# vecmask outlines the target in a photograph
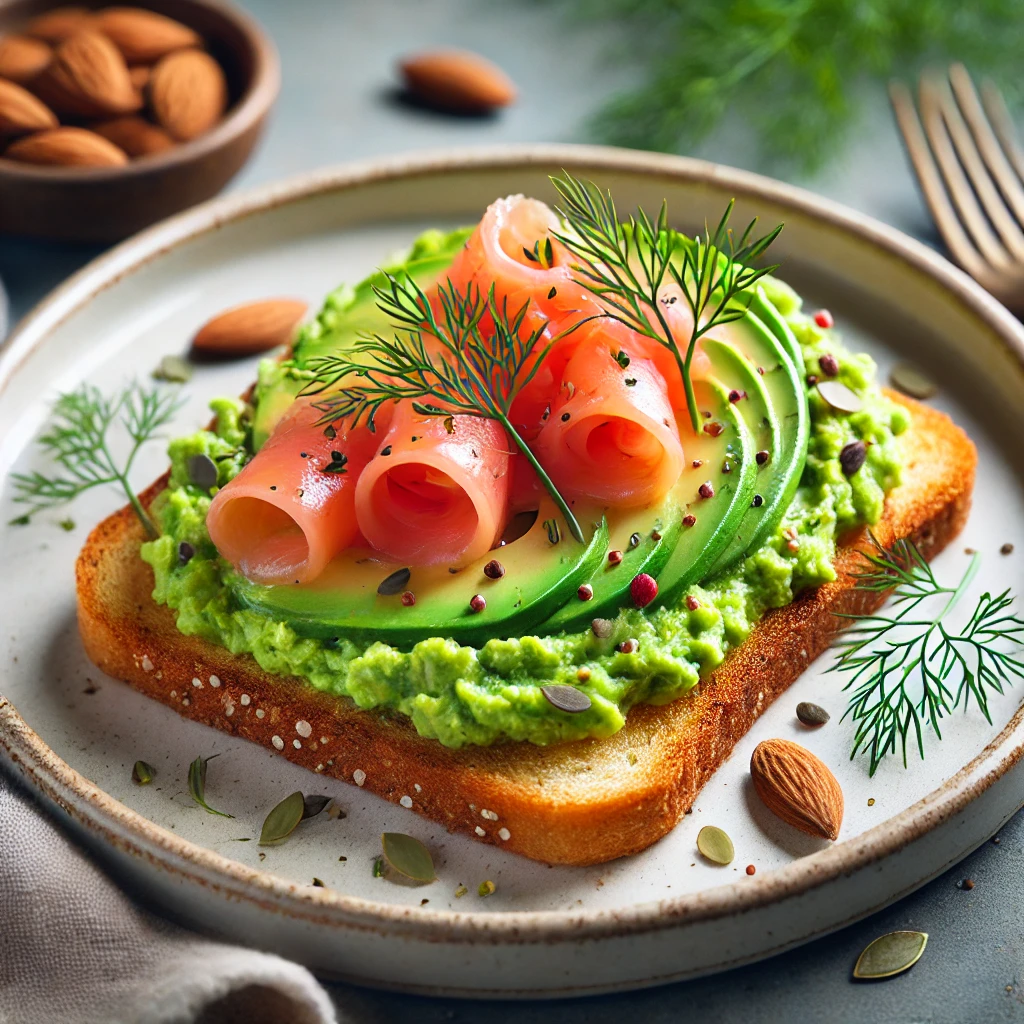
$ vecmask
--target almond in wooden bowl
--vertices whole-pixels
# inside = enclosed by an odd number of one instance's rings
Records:
[[[56,46],[52,62],[33,84],[33,91],[59,114],[80,117],[102,117],[132,112],[142,108],[142,97],[131,83],[127,65],[121,53],[107,37],[89,28],[72,35]]]
[[[18,35],[14,34],[0,38],[0,77],[16,83],[22,84],[36,77],[50,62],[52,55],[52,48],[45,42],[27,35]]]
[[[20,85],[0,79],[0,137],[24,134],[58,127],[58,121],[53,112],[35,96]]]
[[[92,130],[118,147],[130,157],[136,158],[164,152],[173,148],[176,142],[163,129],[136,115],[126,115],[118,118],[92,123]]]
[[[175,19],[138,7],[108,7],[98,11],[90,21],[90,26],[110,39],[120,51],[129,64],[150,64],[175,50],[202,47],[203,41],[198,33]]]
[[[173,138],[182,141],[194,139],[210,130],[220,120],[227,103],[227,85],[221,66],[207,54],[198,50],[190,49],[176,52],[164,57],[153,69],[148,87],[150,102],[157,121]]]
[[[42,10],[29,20],[23,29],[27,34],[51,43],[57,43],[85,27],[91,15],[90,10],[84,6],[57,6],[47,9],[47,4],[36,5]]]
[[[5,158],[30,164],[63,167],[118,167],[127,164],[128,158],[125,152],[106,139],[91,131],[77,127],[61,127],[39,132],[20,139],[6,149]]]
[[[201,38],[205,52],[223,69],[226,100],[222,115],[206,133],[155,152],[157,135],[130,123],[126,129],[120,119],[135,116],[154,121],[150,106],[136,109],[148,87],[149,68],[125,59],[123,50],[111,43],[124,67],[132,98],[114,103],[128,110],[65,117],[71,127],[100,128],[95,135],[110,146],[121,147],[102,135],[133,131],[131,147],[140,154],[119,165],[35,164],[12,158],[0,148],[0,233],[69,240],[104,241],[118,240],[160,219],[215,195],[246,162],[261,134],[279,88],[279,63],[272,43],[246,13],[218,0],[144,0],[145,8],[185,27],[181,39]],[[82,29],[95,34],[100,12],[111,8],[100,0],[91,0],[82,9],[85,19],[68,10],[52,18],[53,0],[5,0],[0,3],[0,36],[17,35],[52,41],[56,49]],[[132,18],[128,27],[136,31],[140,22],[153,26],[152,20]],[[108,95],[94,85],[82,91],[91,96]],[[145,44],[160,50],[169,45],[165,37],[158,46],[150,41]],[[118,136],[118,142],[128,146],[127,136]],[[131,46],[123,34],[120,45]]]
[[[417,54],[404,59],[400,66],[407,90],[418,101],[440,109],[463,113],[485,113],[511,104],[517,96],[515,86],[504,72],[489,60],[471,52],[459,50],[440,50]]]

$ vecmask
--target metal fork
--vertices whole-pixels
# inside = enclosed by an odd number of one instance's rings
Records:
[[[922,76],[918,89],[919,117],[910,90],[900,82],[890,83],[890,96],[900,131],[923,194],[940,233],[955,260],[987,290],[1017,314],[1024,314],[1024,157],[1001,93],[989,82],[982,83],[981,98],[963,64],[953,64],[946,77],[933,73]]]

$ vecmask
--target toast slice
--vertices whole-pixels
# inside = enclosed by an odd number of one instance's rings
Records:
[[[866,540],[864,531],[845,539],[835,561],[840,578],[767,615],[748,638],[692,693],[665,706],[639,705],[629,713],[625,727],[613,737],[542,747],[520,742],[454,750],[419,735],[401,718],[359,709],[349,700],[325,696],[299,680],[268,675],[248,655],[236,656],[206,641],[178,633],[173,611],[152,601],[153,573],[137,554],[143,531],[127,506],[94,528],[77,562],[79,624],[86,651],[98,667],[186,716],[276,750],[305,768],[363,786],[389,800],[404,803],[449,829],[540,861],[573,865],[595,864],[638,852],[668,833],[688,810],[702,787],[758,717],[835,638],[842,621],[833,613],[870,610],[882,603],[882,595],[856,590],[848,574]],[[954,538],[968,517],[977,456],[972,442],[946,415],[899,395],[889,395],[911,411],[912,427],[900,438],[905,462],[904,482],[890,494],[875,533],[883,545],[910,536],[930,558]],[[167,481],[163,477],[142,496],[147,505]]]

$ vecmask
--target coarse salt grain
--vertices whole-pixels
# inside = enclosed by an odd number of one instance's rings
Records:
[[[154,665],[148,655],[144,655],[142,659],[141,664],[142,669],[146,672],[153,671]]]
[[[482,809],[480,813],[483,818],[494,821],[498,821],[498,814],[490,810],[486,809]]]
[[[276,750],[283,750],[284,746],[284,742],[282,738],[278,735],[273,735],[271,741]]]
[[[498,834],[500,839],[507,842],[510,838],[510,832],[505,826],[499,829]]]
[[[415,791],[418,793],[422,792],[422,788],[420,784],[416,783],[414,786]]]
[[[300,739],[295,739],[292,741],[294,749],[301,749],[302,745]]]
[[[243,693],[240,698],[240,704],[243,706],[247,706],[251,703],[251,699],[249,695]]]
[[[328,738],[324,736],[320,736],[320,744],[325,746],[328,742]]]
[[[312,729],[311,724],[304,720],[300,720],[296,722],[295,729],[300,736],[307,738],[311,735]]]
[[[485,830],[479,826],[475,826],[475,832],[477,835],[482,837],[486,835]]]
[[[366,773],[361,769],[356,769],[353,773],[353,780],[357,786],[362,787],[366,778]]]
[[[262,709],[257,709],[255,713],[257,718],[260,719],[264,718],[266,712]]]
[[[229,703],[225,705],[225,714],[227,718],[233,716],[235,709],[235,704]]]
[[[175,690],[171,690],[170,693],[170,697],[172,698],[176,698],[177,696],[177,691]]]
[[[202,688],[203,684],[201,680],[197,677],[193,677],[192,682],[193,687],[198,688]]]
[[[210,675],[209,679],[209,683],[211,687],[216,688],[220,687],[221,681],[219,677],[215,675]]]
[[[399,800],[400,805],[406,808],[411,808],[413,805],[413,801],[411,797],[407,795],[403,795]]]
[[[185,696],[182,700],[182,705],[185,706],[189,706],[191,702],[189,698]]]

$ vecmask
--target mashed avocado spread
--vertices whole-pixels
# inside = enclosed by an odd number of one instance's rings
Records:
[[[623,726],[628,709],[638,703],[662,704],[686,694],[744,640],[767,610],[789,604],[800,591],[836,578],[832,565],[838,537],[851,528],[880,519],[886,493],[900,481],[900,456],[894,439],[908,427],[907,412],[884,397],[874,383],[875,365],[868,355],[848,353],[831,330],[822,330],[801,309],[801,298],[782,282],[767,278],[764,290],[798,339],[808,373],[827,354],[838,358],[839,380],[862,396],[863,408],[850,415],[838,415],[808,386],[811,432],[807,459],[796,495],[776,531],[764,545],[724,573],[691,588],[671,605],[649,612],[624,608],[612,622],[611,636],[598,637],[591,631],[490,640],[477,649],[440,637],[424,640],[404,651],[380,642],[322,641],[299,636],[287,625],[239,604],[231,593],[231,567],[218,556],[204,525],[211,496],[189,483],[186,465],[191,455],[205,454],[215,461],[221,488],[236,475],[252,453],[251,409],[235,399],[214,400],[215,427],[172,441],[170,482],[153,507],[163,535],[142,546],[142,556],[155,571],[154,600],[175,609],[180,632],[202,637],[237,654],[250,653],[264,670],[283,677],[297,677],[319,690],[354,701],[360,708],[393,711],[409,717],[419,733],[452,747],[511,739],[543,744],[613,734]],[[559,711],[540,693],[542,684],[566,683],[587,692],[592,707],[576,715]],[[353,288],[334,291],[309,332],[329,330],[332,317],[353,300]],[[844,446],[857,439],[869,443],[863,466],[847,477],[838,458]],[[444,237],[432,231],[416,243],[407,260],[436,248]],[[261,380],[274,379],[276,363],[261,366]],[[616,650],[626,638],[639,641],[633,653]],[[182,541],[195,549],[191,559],[178,557]]]

